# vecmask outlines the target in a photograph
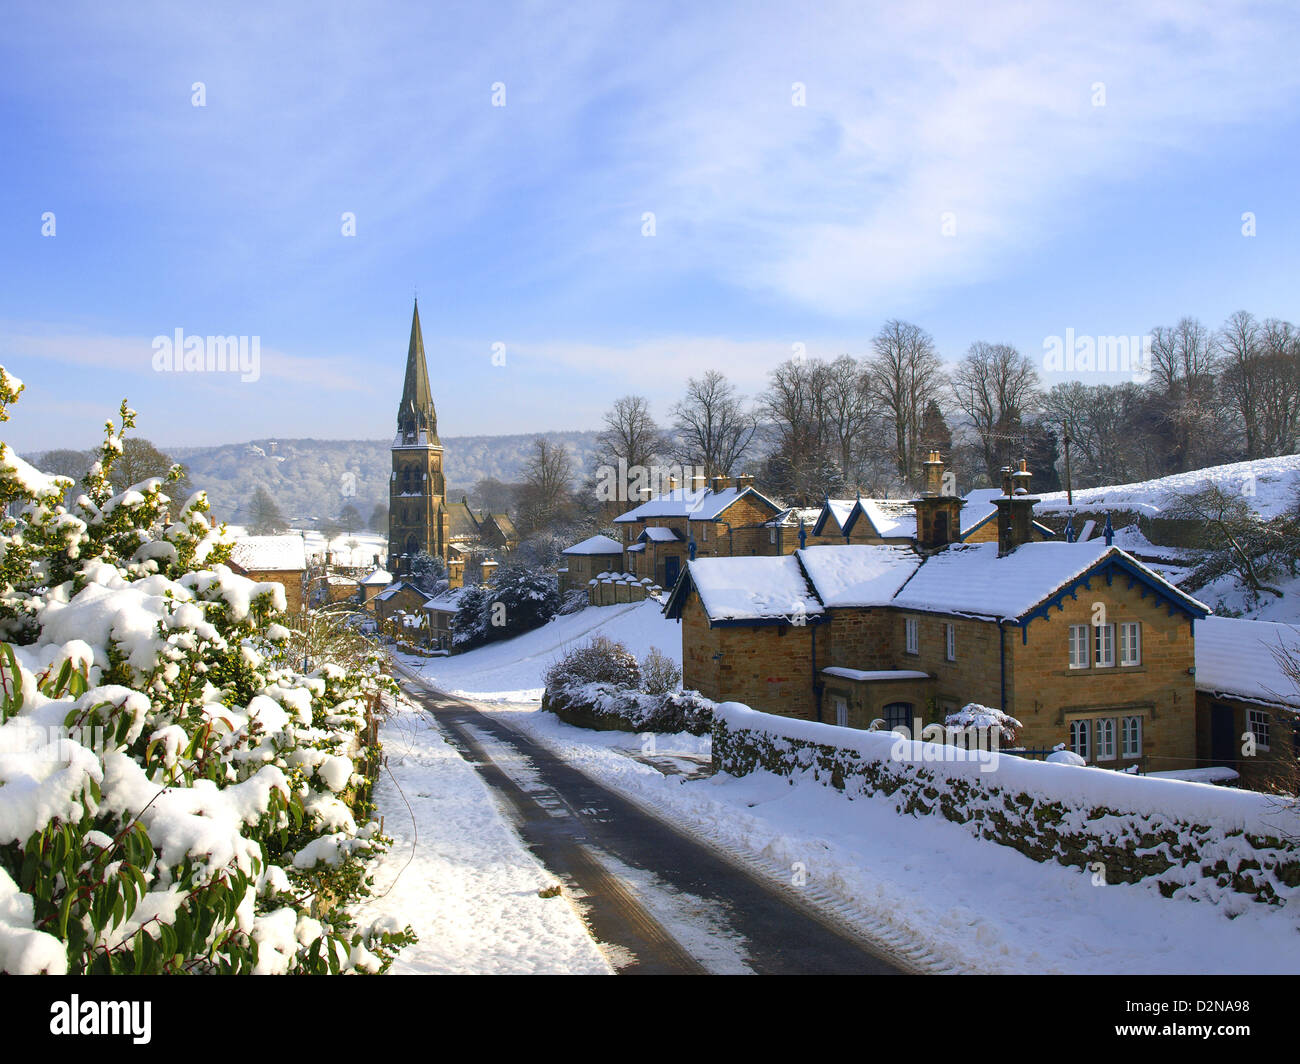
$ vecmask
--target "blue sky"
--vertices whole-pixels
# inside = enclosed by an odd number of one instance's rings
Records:
[[[812,355],[862,354],[886,317],[907,317],[930,330],[950,360],[976,339],[1010,342],[1037,359],[1052,334],[1134,335],[1193,313],[1214,327],[1236,308],[1296,320],[1298,24],[1294,5],[1140,4],[305,4],[195,6],[20,3],[7,7],[0,66],[0,361],[29,385],[3,435],[21,450],[88,445],[124,395],[140,413],[140,432],[164,445],[201,445],[264,437],[382,438],[392,433],[415,289],[444,436],[594,427],[617,395],[647,393],[662,418],[690,372],[717,367],[751,393],[798,342]],[[154,372],[152,339],[175,332],[259,337],[260,379]],[[342,213],[356,214],[356,236],[342,235]],[[1242,236],[1242,213],[1254,212],[1256,236]],[[203,82],[207,105],[192,106],[193,83]],[[41,235],[45,211],[55,213],[55,236]],[[492,106],[493,83],[505,85],[505,107]],[[654,212],[655,235],[643,236],[643,214]]]

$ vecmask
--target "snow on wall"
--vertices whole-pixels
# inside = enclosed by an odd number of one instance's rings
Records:
[[[1109,882],[1145,882],[1168,896],[1178,893],[1240,910],[1255,902],[1294,903],[1300,896],[1300,805],[1273,796],[1182,781],[1135,776],[1108,770],[1045,762],[906,739],[892,732],[866,732],[761,713],[737,702],[721,703],[714,712],[713,752],[715,768],[740,777],[760,769],[836,787],[852,797],[876,797],[891,801],[900,814],[941,816],[969,827],[977,836],[1017,849],[1033,859],[1086,868]]]

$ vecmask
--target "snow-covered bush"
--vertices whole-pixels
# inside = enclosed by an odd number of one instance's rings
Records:
[[[639,686],[641,673],[636,658],[622,643],[598,633],[587,642],[569,650],[548,667],[543,677],[547,690],[592,683],[601,683],[634,688]]]
[[[557,610],[557,615],[568,615],[579,612],[588,606],[590,597],[586,588],[573,588],[561,594],[560,604]]]
[[[998,729],[1001,742],[1008,744],[1014,743],[1016,738],[1016,729],[1022,727],[1021,722],[1000,709],[975,703],[968,703],[959,710],[945,717],[945,726],[950,729],[974,729],[983,734],[988,734],[991,729]]]
[[[656,647],[652,647],[640,662],[641,682],[642,689],[652,694],[664,694],[681,688],[682,671],[677,662]]]
[[[712,726],[715,704],[695,691],[676,691],[655,695],[637,688],[597,682],[569,685],[546,689],[542,704],[543,711],[555,713],[565,723],[597,730],[615,730],[641,732],[708,734]]]
[[[180,468],[114,493],[109,476],[135,415],[124,403],[74,501],[61,501],[70,481],[43,475],[0,445],[0,612],[0,747],[0,973],[359,972],[384,970],[410,933],[392,924],[355,928],[347,907],[368,892],[367,863],[386,843],[370,816],[369,781],[357,768],[375,757],[366,714],[392,687],[379,672],[318,659],[306,672],[280,616],[286,602],[281,585],[255,582],[228,569],[229,546],[209,524],[205,495],[197,492],[172,517],[164,488],[180,479]],[[0,421],[23,386],[0,367]]]
[[[492,641],[514,637],[541,626],[556,616],[559,605],[558,588],[553,574],[515,566],[500,573],[492,586],[467,585],[461,594],[458,611],[451,623],[453,649],[468,650]]]

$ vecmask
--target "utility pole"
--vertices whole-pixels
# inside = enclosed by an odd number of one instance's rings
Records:
[[[1072,506],[1072,488],[1070,458],[1070,444],[1071,440],[1068,419],[1064,419],[1063,424],[1064,458],[1065,462],[1065,474],[1068,505]]]

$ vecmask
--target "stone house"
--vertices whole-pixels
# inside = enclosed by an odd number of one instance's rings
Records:
[[[305,541],[300,533],[283,535],[245,536],[236,539],[231,555],[230,568],[235,572],[260,582],[270,581],[283,584],[288,612],[297,612],[305,608],[307,600],[307,555]]]
[[[463,589],[451,589],[426,599],[422,606],[426,619],[425,627],[428,644],[435,649],[451,651],[451,623],[458,611]]]
[[[1297,793],[1297,756],[1300,752],[1300,689],[1287,661],[1300,663],[1300,629],[1285,624],[1210,616],[1196,626],[1197,747],[1213,767],[1230,767],[1250,788]]]
[[[361,594],[361,603],[365,608],[373,610],[373,602],[376,596],[393,582],[393,575],[381,567],[376,566],[373,570],[360,580],[357,585]]]
[[[773,555],[779,552],[780,540],[769,523],[785,509],[752,488],[752,477],[741,476],[734,479],[720,475],[707,482],[703,477],[694,477],[688,487],[675,488],[638,505],[613,520],[622,532],[623,561],[618,568],[666,588],[672,587],[689,558]]]
[[[373,610],[377,621],[381,623],[392,622],[399,613],[411,616],[422,616],[422,609],[429,596],[414,585],[399,580],[394,582],[373,597]]]
[[[864,729],[879,721],[889,728],[935,723],[970,701],[1002,709],[1021,721],[1019,744],[1045,750],[1064,742],[1091,764],[1152,770],[1188,768],[1202,756],[1197,740],[1194,626],[1209,610],[1111,543],[1037,542],[1023,466],[996,500],[999,543],[960,543],[960,498],[940,495],[937,477],[927,477],[927,490],[916,501],[916,545],[865,544],[812,545],[787,558],[696,559],[669,598],[664,611],[682,622],[684,684],[716,700],[738,700],[765,711]]]
[[[564,565],[558,570],[560,594],[564,594],[570,590],[586,588],[591,580],[603,573],[621,569],[623,561],[623,546],[617,541],[605,535],[594,535],[562,551]]]

